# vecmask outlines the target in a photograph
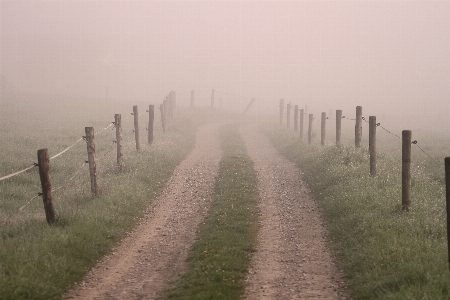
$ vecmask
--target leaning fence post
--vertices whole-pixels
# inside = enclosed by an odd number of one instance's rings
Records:
[[[135,138],[136,146],[136,150],[140,150],[139,132],[139,127],[138,118],[139,114],[138,113],[138,108],[136,104],[135,106],[133,106],[134,125]]]
[[[115,121],[116,133],[117,153],[117,163],[119,168],[121,169],[123,164],[122,142],[122,135],[121,118],[121,114],[115,114]]]
[[[96,177],[96,172],[95,151],[94,131],[94,127],[85,127],[87,146],[88,159],[89,167],[91,182],[91,191],[96,197],[98,194],[98,187]]]
[[[55,220],[55,214],[53,205],[52,200],[52,195],[50,178],[49,171],[49,162],[48,149],[41,149],[37,151],[38,160],[39,172],[42,190],[42,194],[45,212],[47,223],[52,224]]]
[[[304,123],[304,109],[300,109],[299,115],[300,113],[300,118],[299,131],[300,131],[299,135],[301,142],[303,139]]]
[[[402,211],[409,211],[411,204],[411,140],[412,134],[411,130],[403,130],[402,133]]]
[[[308,135],[308,144],[311,144],[312,136],[312,128],[313,118],[313,114],[309,114],[309,118]]]
[[[326,128],[326,113],[324,112],[322,112],[321,117],[321,146],[324,146],[325,144]]]
[[[153,143],[153,134],[154,128],[153,130],[154,122],[154,105],[149,105],[149,111],[148,109],[149,114],[148,129],[148,143],[151,144]]]
[[[376,126],[377,128],[376,120],[376,116],[369,116],[369,145],[370,165],[370,174],[375,176],[376,172]]]
[[[280,99],[279,105],[280,109],[279,117],[280,119],[280,126],[282,126],[283,117],[284,105],[284,99]]]
[[[355,147],[359,148],[361,147],[362,131],[362,106],[357,106],[356,109],[356,113],[355,132]]]
[[[446,205],[447,225],[447,241],[449,269],[450,271],[450,157],[446,157],[445,160],[445,174],[446,194]]]
[[[342,114],[342,110],[336,110],[336,145],[340,145],[341,135],[341,130]]]

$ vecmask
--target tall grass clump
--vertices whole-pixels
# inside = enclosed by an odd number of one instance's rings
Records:
[[[378,153],[377,176],[369,176],[369,157],[367,148],[358,149],[348,146],[337,146],[321,147],[302,143],[294,133],[273,125],[264,125],[263,129],[270,137],[273,143],[284,156],[297,163],[316,200],[319,204],[330,235],[332,248],[338,256],[353,298],[358,299],[450,299],[450,285],[447,252],[445,208],[445,187],[441,181],[434,178],[419,164],[413,162],[412,181],[412,206],[409,212],[401,212],[401,161],[396,157]]]
[[[251,256],[255,249],[258,225],[257,224],[257,201],[256,174],[253,168],[253,163],[246,153],[245,146],[239,135],[237,125],[225,125],[221,131],[223,157],[220,164],[208,217],[200,227],[197,239],[191,251],[189,260],[190,270],[174,283],[172,288],[165,292],[162,297],[170,299],[238,299],[244,291],[244,282]]]

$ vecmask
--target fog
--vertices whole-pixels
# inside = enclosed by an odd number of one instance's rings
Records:
[[[237,102],[239,109],[244,109],[251,97],[257,98],[254,108],[272,108],[277,111],[279,98],[317,112],[340,108],[352,114],[356,105],[361,105],[370,115],[381,114],[422,115],[435,122],[445,121],[445,112],[450,110],[450,1],[363,1],[92,1],[9,1],[1,0],[1,60],[2,96],[20,93],[58,94],[62,101],[68,97],[114,98],[132,101],[143,98],[158,103],[170,90],[176,90],[180,104],[188,105],[191,90],[204,91],[205,98],[209,97],[211,89],[221,92],[217,97],[223,97],[224,105]]]

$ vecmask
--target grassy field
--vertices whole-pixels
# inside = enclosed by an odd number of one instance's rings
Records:
[[[196,128],[205,120],[205,112],[179,113],[174,121],[169,124],[166,134],[161,133],[158,113],[155,120],[155,142],[151,146],[147,144],[144,130],[146,117],[145,108],[148,104],[138,103],[107,103],[90,100],[81,102],[53,99],[45,97],[31,96],[2,102],[0,134],[6,142],[0,143],[0,151],[3,155],[0,164],[0,177],[31,165],[36,159],[36,151],[41,148],[48,148],[51,156],[71,145],[83,135],[85,126],[93,126],[96,131],[97,172],[100,191],[100,197],[91,197],[89,174],[84,162],[87,158],[86,144],[83,140],[61,156],[50,161],[50,174],[53,190],[53,201],[58,221],[52,226],[47,225],[41,198],[37,197],[20,211],[22,207],[41,190],[37,168],[0,182],[0,284],[0,299],[44,299],[59,298],[71,285],[80,280],[85,273],[103,255],[133,226],[144,210],[154,199],[179,163],[193,147]],[[115,113],[122,113],[124,144],[124,166],[121,171],[116,167],[115,132],[112,127],[102,130],[113,121]],[[133,127],[132,108],[135,104],[139,105],[141,113],[141,151],[135,151]]]
[[[173,284],[171,288],[161,298],[176,299],[238,299],[244,293],[244,282],[251,255],[255,250],[258,226],[256,176],[252,162],[246,153],[245,146],[239,135],[237,125],[225,125],[221,131],[223,155],[219,168],[219,175],[215,185],[214,193],[208,217],[199,230],[198,239],[192,248],[189,261],[191,269]]]
[[[410,213],[401,212],[401,162],[398,151],[392,150],[401,147],[401,140],[391,136],[383,136],[379,129],[378,176],[369,176],[369,158],[367,146],[357,150],[351,144],[351,134],[347,135],[348,140],[340,147],[333,146],[319,147],[317,137],[312,146],[302,143],[293,131],[272,124],[262,127],[268,133],[276,147],[287,157],[298,164],[322,211],[331,237],[333,250],[338,254],[354,299],[450,299],[450,287],[447,252],[445,206],[445,188],[443,182],[443,159],[441,167],[417,149],[413,150],[412,187],[412,207]],[[427,141],[434,142],[427,147],[421,146],[436,157],[442,157],[445,146],[432,148],[432,145],[444,145],[449,142],[430,135],[423,134],[423,145]],[[382,154],[384,148],[390,154]]]

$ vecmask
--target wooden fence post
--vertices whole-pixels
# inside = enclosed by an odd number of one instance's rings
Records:
[[[313,118],[313,114],[309,114],[309,118],[308,135],[308,144],[311,144],[312,138],[312,128]]]
[[[122,143],[122,135],[121,118],[121,114],[115,114],[115,121],[116,133],[117,153],[117,164],[120,169],[122,169],[123,162]]]
[[[211,108],[215,107],[214,106],[214,99],[215,89],[212,89],[211,98]]]
[[[355,132],[355,147],[359,148],[361,147],[362,131],[362,106],[357,106],[356,109],[356,113]]]
[[[280,116],[279,114],[280,122],[280,126],[282,126],[283,117],[284,105],[284,99],[280,99],[279,105],[280,109]]]
[[[409,211],[411,204],[411,142],[412,134],[411,130],[403,130],[402,133],[402,211]]]
[[[297,132],[298,130],[298,105],[295,105],[294,108],[294,131]]]
[[[324,112],[322,112],[321,117],[321,146],[325,146],[326,126],[326,113]]]
[[[191,90],[191,94],[190,105],[191,108],[194,108],[194,90]]]
[[[369,144],[370,164],[370,174],[372,175],[376,175],[376,129],[377,125],[376,120],[376,116],[369,116]]]
[[[136,104],[135,106],[133,106],[134,125],[135,138],[136,146],[136,150],[140,150],[139,132],[139,127],[138,118],[139,114],[138,113],[138,108]]]
[[[164,104],[161,104],[159,110],[160,108],[161,116],[161,121],[163,132],[164,134],[165,132],[166,119],[165,116],[165,108]]]
[[[42,194],[44,207],[47,223],[52,224],[55,220],[55,214],[53,205],[52,200],[52,195],[50,178],[49,171],[49,160],[48,149],[41,149],[37,151],[38,160],[39,172],[42,190]]]
[[[94,128],[92,127],[85,127],[87,146],[88,159],[89,167],[91,182],[91,191],[96,197],[98,194],[98,188],[96,174],[95,150],[94,132]]]
[[[300,118],[299,131],[300,131],[299,135],[301,142],[303,139],[304,123],[304,109],[300,109],[299,115],[300,113]]]
[[[287,128],[290,128],[290,117],[291,107],[291,103],[288,103],[287,106]]]
[[[336,145],[340,145],[341,141],[341,130],[342,114],[342,110],[336,110]]]
[[[445,161],[445,174],[446,194],[446,205],[447,225],[447,244],[449,269],[450,271],[450,157],[446,157],[444,161]]]
[[[148,143],[151,144],[153,143],[153,134],[154,128],[153,130],[154,122],[154,105],[149,105],[149,111],[148,109],[149,114],[148,129]]]

